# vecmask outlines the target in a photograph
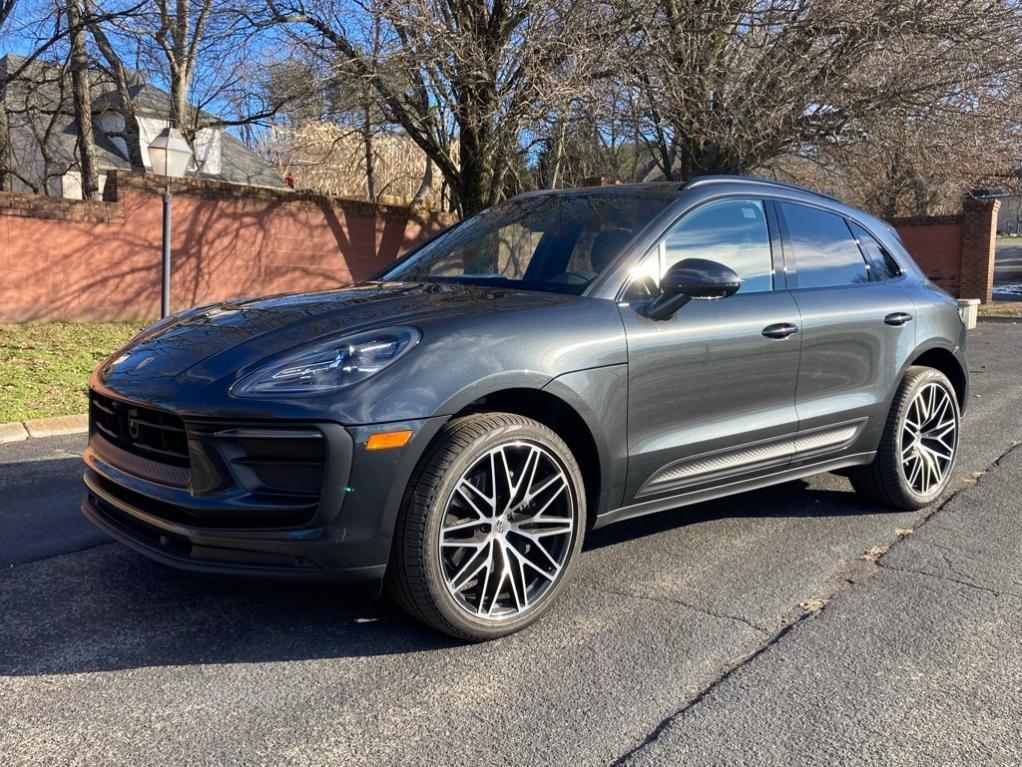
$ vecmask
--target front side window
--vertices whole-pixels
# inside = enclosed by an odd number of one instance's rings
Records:
[[[381,279],[401,281],[442,281],[581,294],[592,280],[611,263],[633,237],[678,196],[678,192],[673,189],[636,192],[551,193],[512,199],[479,214],[434,239],[381,275]]]
[[[878,279],[890,279],[901,274],[901,269],[897,262],[885,247],[860,225],[850,221],[849,225],[862,251],[868,259],[874,276]]]
[[[773,287],[773,271],[769,233],[763,203],[753,199],[729,199],[704,205],[684,216],[668,233],[655,253],[659,256],[659,277],[674,263],[689,258],[701,258],[718,262],[732,268],[742,280],[738,293],[769,292]],[[640,269],[644,278],[653,277],[651,265],[647,260]]]
[[[798,288],[836,287],[870,282],[864,259],[843,217],[812,207],[791,203],[779,203],[787,229],[788,240],[795,262]]]

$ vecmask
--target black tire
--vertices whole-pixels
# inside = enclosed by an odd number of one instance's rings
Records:
[[[516,632],[538,620],[552,605],[567,583],[582,543],[586,520],[585,492],[581,472],[569,448],[555,432],[534,420],[510,413],[492,412],[459,417],[444,426],[424,454],[410,480],[399,512],[386,582],[387,593],[411,616],[442,632],[462,639],[485,641]],[[449,590],[442,560],[440,537],[450,501],[462,476],[490,452],[503,445],[516,450],[522,444],[537,446],[556,461],[563,473],[566,492],[575,511],[573,533],[564,535],[560,543],[560,556],[567,556],[555,577],[536,600],[516,615],[498,620],[474,615]],[[494,530],[496,526],[484,524],[482,532]],[[486,585],[481,589],[485,599]]]
[[[906,373],[893,399],[877,453],[871,464],[849,470],[847,474],[855,491],[866,499],[898,510],[913,510],[925,507],[937,499],[947,486],[957,457],[960,432],[960,410],[954,388],[946,376],[936,369],[914,365]],[[940,482],[926,492],[920,492],[911,486],[900,458],[902,447],[902,436],[906,418],[915,396],[930,384],[936,384],[947,393],[955,423],[955,436],[951,460]]]

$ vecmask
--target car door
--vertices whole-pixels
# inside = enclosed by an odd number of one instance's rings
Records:
[[[676,494],[725,477],[786,464],[790,458],[798,420],[794,404],[800,343],[797,306],[785,287],[777,237],[762,199],[730,198],[704,203],[678,220],[633,272],[633,297],[658,288],[654,284],[670,264],[692,256],[717,261],[734,269],[743,281],[738,293],[720,300],[693,300],[667,320],[655,321],[638,313],[635,299],[619,305],[628,343],[628,480],[623,503],[628,504]]]
[[[864,452],[874,449],[886,418],[887,402],[893,389],[895,375],[915,346],[912,295],[869,248],[875,240],[859,224],[855,235],[851,222],[836,212],[793,202],[777,203],[793,297],[801,315],[802,346],[796,398],[799,426],[795,460],[804,461],[839,452]]]

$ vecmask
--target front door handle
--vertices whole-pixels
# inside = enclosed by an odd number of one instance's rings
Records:
[[[784,339],[798,332],[797,326],[790,323],[779,323],[770,325],[763,329],[762,335],[768,338],[777,339]]]
[[[884,319],[885,324],[892,326],[902,326],[912,320],[912,315],[904,312],[895,312],[887,315]]]

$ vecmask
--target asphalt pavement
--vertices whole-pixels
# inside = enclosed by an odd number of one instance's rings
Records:
[[[956,475],[943,499],[918,513],[888,513],[857,500],[843,478],[827,475],[611,526],[589,535],[573,582],[548,618],[521,634],[482,645],[463,645],[424,629],[384,601],[368,600],[332,586],[300,586],[182,573],[152,562],[90,530],[78,518],[81,436],[0,446],[0,764],[6,765],[273,765],[686,764],[757,765],[828,764],[1019,765],[1022,674],[1019,498],[1022,475],[1022,332],[1012,325],[982,325],[970,336],[973,385]]]

